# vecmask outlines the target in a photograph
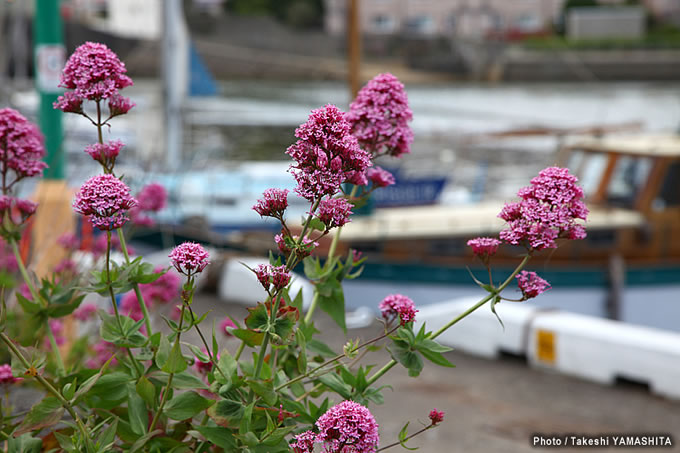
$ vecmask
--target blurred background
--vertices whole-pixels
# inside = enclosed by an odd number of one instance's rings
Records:
[[[51,169],[47,176],[75,188],[101,169],[83,150],[96,139],[88,119],[51,110],[62,66],[74,49],[86,41],[103,42],[120,56],[135,84],[121,93],[137,104],[129,114],[115,118],[104,137],[126,143],[116,169],[135,190],[152,181],[162,183],[169,192],[168,206],[156,216],[156,226],[135,229],[134,246],[144,253],[187,239],[209,243],[223,252],[224,267],[214,271],[217,291],[201,302],[215,305],[243,293],[231,264],[236,253],[265,257],[279,225],[261,219],[251,208],[267,187],[294,188],[285,149],[295,141],[294,130],[312,110],[331,102],[346,111],[359,88],[378,73],[391,72],[405,84],[414,119],[412,152],[399,160],[379,161],[397,176],[397,184],[378,192],[344,232],[340,251],[356,248],[368,257],[363,277],[344,284],[350,327],[369,327],[384,295],[402,291],[423,307],[431,303],[428,323],[452,314],[468,296],[481,294],[466,270],[485,275],[465,244],[471,237],[496,234],[503,224],[494,220],[502,205],[545,166],[568,165],[581,179],[591,211],[587,239],[536,259],[532,267],[554,285],[521,315],[519,349],[496,343],[495,355],[514,358],[494,364],[459,356],[466,369],[459,384],[444,384],[451,376],[426,370],[425,385],[417,387],[403,375],[390,383],[409,397],[391,397],[381,412],[388,434],[399,432],[389,402],[426,410],[446,392],[446,411],[474,413],[470,421],[427,440],[441,451],[462,438],[467,451],[529,451],[528,434],[537,431],[678,430],[677,403],[649,396],[647,390],[680,399],[670,382],[680,376],[677,366],[680,317],[680,0],[0,0],[0,108],[10,106],[39,123],[46,136]],[[614,338],[628,338],[648,361],[635,373],[611,350],[602,350],[606,360],[563,349],[568,342],[589,350]],[[577,375],[593,363],[613,365],[603,376],[580,375],[599,382],[625,382],[629,387],[610,389],[526,370],[515,358],[532,355],[538,365]],[[533,343],[531,322],[554,308],[584,317],[557,322],[571,332],[545,327],[564,342]],[[521,250],[509,248],[494,264],[495,277],[512,269]],[[501,329],[490,313],[480,323],[479,338]],[[301,216],[309,207],[291,196],[289,219]],[[458,336],[445,340],[462,350],[485,356]],[[26,196],[37,189],[29,183],[20,188]],[[509,379],[515,382],[512,395],[503,391]],[[555,404],[549,411],[536,410],[548,400]],[[623,400],[638,412],[619,411]],[[576,357],[571,370],[560,357]],[[488,442],[486,448],[474,443],[479,437]],[[592,334],[610,332],[607,340]]]

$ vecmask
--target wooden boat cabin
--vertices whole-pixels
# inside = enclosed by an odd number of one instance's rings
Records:
[[[558,249],[541,251],[532,262],[532,269],[547,270],[557,281],[567,274],[572,285],[607,285],[611,263],[623,264],[626,279],[635,283],[680,283],[680,136],[648,136],[636,135],[575,139],[562,148],[558,156],[558,165],[569,167],[579,178],[586,195],[586,202],[591,212],[586,223],[588,238],[582,241],[562,241]],[[379,209],[369,216],[356,218],[344,228],[341,238],[345,248],[355,248],[369,256],[368,278],[397,278],[408,280],[453,283],[469,281],[465,266],[479,266],[467,244],[467,240],[479,236],[496,236],[505,224],[497,216],[506,200],[471,205],[453,206],[440,205],[402,208]],[[493,262],[494,268],[513,268],[524,249],[503,245]]]

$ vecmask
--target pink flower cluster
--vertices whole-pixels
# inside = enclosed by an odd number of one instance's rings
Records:
[[[93,303],[88,303],[82,305],[77,309],[73,312],[73,317],[82,322],[87,321],[93,317],[97,310],[97,306]]]
[[[88,217],[93,226],[101,230],[113,230],[121,227],[129,220],[126,211],[135,206],[137,202],[130,194],[130,188],[119,179],[109,173],[92,177],[81,186],[77,194],[73,205],[75,212]]]
[[[493,256],[497,252],[498,248],[501,243],[498,239],[487,237],[477,237],[479,238],[472,239],[467,242],[467,245],[471,247],[474,254],[479,257],[483,260],[487,260],[489,256]]]
[[[191,276],[203,271],[209,263],[209,254],[200,244],[191,242],[186,242],[176,247],[175,247],[169,256],[172,264],[178,272],[187,276]]]
[[[325,198],[320,201],[316,214],[319,220],[325,224],[327,229],[338,227],[341,227],[350,221],[350,216],[352,212],[353,205],[344,198]]]
[[[518,286],[522,293],[524,300],[536,297],[547,290],[551,289],[551,285],[545,280],[537,275],[536,273],[523,270],[515,277],[517,280]]]
[[[438,411],[435,407],[429,414],[429,418],[432,426],[436,425],[444,420],[444,415],[446,414],[442,411]]]
[[[413,301],[409,297],[399,294],[391,294],[386,297],[380,302],[379,307],[383,317],[387,322],[391,322],[395,319],[400,318],[400,325],[404,325],[415,320],[416,309]]]
[[[272,284],[274,292],[277,292],[286,287],[291,279],[291,275],[285,265],[278,266],[264,265],[260,264],[254,270],[254,271],[259,281],[266,291],[269,291]]]
[[[314,248],[320,246],[318,242],[314,241],[307,237],[304,237],[299,247],[297,247],[297,254],[299,258],[303,258],[310,255]],[[275,235],[275,242],[279,250],[282,254],[286,255],[290,254],[292,250],[286,242],[286,238],[283,233]],[[298,235],[294,235],[288,239],[297,244],[299,237]]]
[[[41,160],[45,154],[44,142],[43,137],[36,125],[28,121],[25,117],[15,110],[3,107],[0,111],[0,173],[3,182],[2,193],[7,193],[16,182],[26,177],[41,176],[47,165]],[[12,177],[10,171],[15,175]]]
[[[82,104],[85,100],[98,101],[109,98],[110,108],[110,116],[127,112],[132,106],[129,100],[120,96],[119,90],[132,85],[132,81],[126,74],[126,67],[119,59],[105,44],[87,42],[77,48],[67,61],[62,74],[60,86],[74,91],[68,91],[54,103],[54,107],[65,112],[83,113]]]
[[[224,335],[228,337],[232,336],[232,334],[227,331],[227,328],[236,328],[235,324],[229,317],[225,317],[220,323],[220,332],[224,334]]]
[[[168,195],[166,189],[161,185],[157,183],[151,183],[144,186],[139,192],[136,197],[139,204],[130,210],[130,216],[133,223],[139,226],[151,227],[155,223],[152,217],[149,216],[148,213],[161,211],[166,205]]]
[[[500,232],[500,238],[511,244],[526,243],[531,249],[538,250],[557,247],[555,240],[559,238],[576,239],[582,239],[586,237],[585,227],[576,223],[577,219],[586,220],[588,211],[583,200],[583,189],[575,184],[579,181],[575,176],[570,174],[568,168],[550,167],[541,171],[538,177],[532,178],[530,186],[520,189],[518,195],[522,201],[506,204],[498,216],[507,222],[507,227]]]
[[[296,192],[308,200],[312,201],[326,195],[333,196],[344,181],[359,185],[366,184],[365,170],[371,165],[370,155],[359,147],[357,140],[350,132],[350,126],[345,117],[344,113],[335,106],[329,104],[322,108],[313,110],[310,115],[308,121],[297,128],[295,134],[299,140],[285,151],[296,161],[290,168],[298,184]]]
[[[196,370],[199,374],[204,375],[211,371],[213,367],[213,363],[209,360],[206,362],[201,361],[197,356],[195,359],[194,366]],[[207,351],[204,347],[202,351],[204,355],[209,356]],[[216,361],[219,360],[219,354],[216,354]]]
[[[76,275],[78,271],[78,266],[72,259],[66,258],[62,260],[55,266],[54,271],[55,274],[67,274],[72,276]]]
[[[107,173],[111,173],[115,164],[116,159],[124,145],[121,141],[117,140],[106,142],[105,144],[97,143],[89,145],[85,148],[85,152],[89,154],[92,158],[100,163]]]
[[[395,179],[393,175],[388,171],[380,167],[376,166],[368,169],[366,173],[368,180],[372,183],[374,187],[380,188],[395,184]]]
[[[22,378],[14,377],[10,364],[4,364],[0,366],[0,384],[13,384],[17,382],[21,382],[23,380]]]
[[[23,225],[35,212],[37,208],[37,204],[30,201],[17,198],[5,195],[0,195],[0,219],[9,219],[10,225],[5,222],[0,222],[0,237],[7,239],[11,237],[18,240],[16,227]]]
[[[358,140],[360,145],[374,156],[386,154],[397,157],[410,152],[410,145],[413,141],[413,133],[407,123],[412,120],[412,112],[408,105],[408,99],[402,83],[393,74],[385,73],[376,76],[361,89],[352,103],[347,118],[351,126],[352,133]]]
[[[316,421],[316,425],[319,431],[315,442],[323,444],[324,451],[330,453],[365,453],[374,452],[379,443],[378,425],[373,416],[367,408],[353,401],[345,401],[332,407]]]
[[[288,206],[288,201],[287,196],[289,192],[287,189],[282,190],[282,189],[271,188],[264,191],[262,199],[259,199],[252,209],[256,211],[261,217],[271,217],[279,219],[283,218],[284,213]]]

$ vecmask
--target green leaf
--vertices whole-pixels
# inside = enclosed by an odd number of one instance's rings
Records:
[[[312,230],[323,232],[327,229],[327,226],[319,219],[315,217],[312,217],[308,223],[308,227]]]
[[[265,305],[265,304],[260,302],[256,306],[252,308],[248,308],[249,314],[246,318],[245,321],[246,326],[250,329],[257,332],[265,332],[269,330],[270,325],[269,318],[269,314]]]
[[[54,397],[46,397],[40,402],[33,406],[22,422],[13,433],[15,437],[34,430],[39,430],[53,425],[57,423],[61,420],[64,410],[60,402]]]
[[[17,291],[15,294],[17,300],[25,312],[29,314],[35,314],[39,313],[42,309],[41,305],[26,298]]]
[[[401,446],[405,449],[413,451],[418,449],[418,447],[408,447],[406,444],[407,439],[408,435],[408,428],[409,422],[407,422],[404,427],[400,430],[398,437],[399,442]]]
[[[135,453],[145,446],[148,441],[152,438],[162,433],[163,431],[159,429],[155,429],[157,430],[152,431],[141,437],[130,447],[129,453]]]
[[[179,390],[189,390],[202,389],[206,390],[210,388],[200,379],[194,375],[186,371],[175,374],[173,378],[172,387]]]
[[[215,403],[215,400],[206,399],[195,392],[189,391],[180,394],[171,399],[166,406],[165,412],[168,417],[174,420],[185,420],[190,419],[207,409]]]
[[[182,354],[180,344],[179,342],[175,342],[170,352],[167,362],[161,367],[162,371],[169,373],[177,373],[183,371],[187,368],[187,363]]]
[[[256,332],[248,329],[233,329],[232,334],[236,337],[244,341],[247,346],[252,347],[261,345],[264,337],[264,333],[260,332]]]
[[[135,385],[131,381],[128,385],[128,418],[132,431],[136,434],[141,435],[145,434],[149,423],[147,410],[145,402],[137,392]]]
[[[206,438],[210,443],[214,444],[223,449],[227,452],[236,451],[236,445],[234,439],[233,433],[230,431],[221,427],[202,426],[198,425],[193,428]]]
[[[254,402],[251,403],[244,409],[239,428],[239,434],[244,435],[249,432],[250,432],[251,428],[251,422],[252,414],[254,406]]]
[[[76,401],[82,396],[87,394],[102,376],[108,368],[109,365],[113,359],[112,356],[101,368],[97,373],[86,380],[82,383],[74,395],[74,401]]]
[[[240,418],[242,417],[244,408],[243,404],[239,401],[226,399],[217,402],[208,409],[208,414],[219,426],[226,427],[235,427],[240,426]]]
[[[127,395],[127,384],[132,381],[132,377],[123,372],[117,371],[112,373],[101,376],[92,387],[86,396],[97,396],[108,401],[114,401],[123,400]]]
[[[97,446],[99,447],[100,451],[109,451],[115,439],[115,435],[117,430],[118,424],[118,419],[114,418],[110,423],[108,427],[102,432],[97,442]],[[146,427],[144,427],[144,431],[146,431]]]
[[[494,314],[504,330],[504,324],[502,320],[498,314],[497,313],[495,307],[495,305],[499,303],[501,300],[500,296],[496,295],[491,302],[490,307],[493,314]]]
[[[419,355],[415,351],[411,349],[411,346],[402,341],[393,340],[393,344],[387,348],[393,359],[402,364],[408,371],[409,376],[413,377],[417,377],[423,369],[423,362]]]
[[[152,382],[145,376],[141,376],[138,381],[135,388],[137,393],[149,407],[154,407],[156,399],[156,389]]]
[[[246,384],[252,389],[254,393],[261,397],[268,406],[274,406],[278,398],[271,385],[258,381],[250,380],[246,380]]]
[[[344,382],[337,374],[330,373],[319,376],[318,380],[331,389],[340,395],[345,399],[350,399],[351,395],[351,387]]]
[[[24,434],[17,437],[10,436],[7,441],[7,447],[9,452],[16,453],[40,453],[42,450],[42,440],[39,438],[35,438],[28,434]]]
[[[314,339],[307,339],[307,347],[309,351],[315,354],[321,355],[323,357],[329,358],[334,357],[337,355],[329,346],[322,342],[318,340]]]
[[[161,369],[165,366],[168,361],[170,355],[171,347],[170,343],[167,336],[161,334],[158,349],[156,355],[156,366]]]
[[[320,283],[315,288],[318,295],[318,299],[319,307],[329,315],[346,334],[345,311],[345,304],[344,293],[340,282],[334,279],[330,279],[330,280]]]

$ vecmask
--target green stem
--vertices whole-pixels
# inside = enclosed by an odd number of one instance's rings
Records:
[[[189,310],[191,317],[192,323],[194,326],[209,356],[210,360],[212,364],[217,370],[227,381],[229,380],[219,366],[217,362],[216,355],[216,351],[211,352],[210,348],[202,332],[196,323],[196,319],[193,310],[189,305]]]
[[[514,278],[522,269],[532,256],[528,253],[505,281],[500,286],[490,293],[469,309],[446,324],[436,332],[428,337],[432,339],[436,338],[449,328],[476,310],[490,300],[495,297],[509,285]],[[398,363],[393,359],[385,365],[367,380],[367,385],[371,385],[393,367]]]
[[[261,371],[263,364],[264,358],[266,351],[270,338],[269,332],[265,332],[260,350],[256,367],[254,374],[254,378],[255,380],[259,379],[259,375]]]
[[[408,436],[402,440],[401,440],[380,448],[376,450],[376,452],[383,451],[398,445],[405,445],[406,441],[407,441],[416,436],[436,426],[437,425],[431,424]]]
[[[62,376],[66,376],[66,372],[63,360],[61,354],[61,352],[58,346],[51,327],[48,320],[46,323],[48,337],[51,347],[54,352],[57,365],[60,371]]]
[[[55,396],[75,421],[84,439],[89,438],[89,435],[84,425],[72,406],[61,394],[57,389],[39,374],[38,373],[35,377],[44,388],[50,393]],[[0,338],[8,347],[24,366],[25,368],[30,369],[31,365],[16,347],[10,338],[4,333],[0,331]]]
[[[24,264],[16,241],[10,238],[9,242],[12,248],[15,257],[21,274],[23,279],[27,285],[33,299],[37,303],[43,302],[41,298],[39,298],[38,294],[29,276]]]
[[[328,360],[309,371],[294,378],[289,381],[278,386],[273,390],[276,392],[316,373],[319,370],[351,354],[388,336],[401,326],[397,325],[391,330],[371,340],[369,340],[357,346],[346,353],[340,354]]]
[[[151,337],[152,333],[151,322],[149,313],[142,294],[138,283],[134,282],[133,287],[138,303],[143,314],[148,337]],[[127,248],[124,233],[121,227],[117,231],[120,243],[121,249],[125,259],[126,263],[129,264],[130,262],[129,254]]]
[[[167,400],[168,395],[170,392],[174,375],[176,373],[171,372],[168,378],[168,382],[163,392],[158,410],[155,415],[150,426],[149,431],[153,431],[163,410],[163,408]],[[186,301],[183,301],[180,316],[180,320],[175,341],[175,347],[179,347],[183,323],[186,304]]]
[[[107,284],[115,316],[120,333],[124,335],[124,330],[122,324],[116,301],[111,278],[110,269],[111,234],[110,230],[106,230],[107,239],[106,262],[105,264]],[[125,348],[131,362],[137,372],[141,376],[143,373],[143,369],[140,370],[140,365],[131,352],[130,348]]]
[[[242,341],[238,348],[236,353],[234,357],[235,361],[239,362],[238,361],[245,347],[245,341]]]
[[[330,263],[335,254],[336,249],[339,242],[340,235],[343,227],[338,227],[333,237],[328,253],[327,257],[326,264]],[[304,319],[305,323],[309,323],[311,320],[314,312],[318,303],[318,292],[315,292],[313,299],[307,312]],[[354,197],[359,187],[355,185],[349,195],[350,199]]]
[[[47,302],[40,298],[38,293],[30,279],[17,245],[16,240],[9,240],[18,266],[23,279],[28,287],[34,302],[47,306]],[[61,352],[57,346],[52,330],[48,321],[46,324],[48,338],[55,355],[55,359],[62,376],[66,374],[63,360],[61,354]]]

